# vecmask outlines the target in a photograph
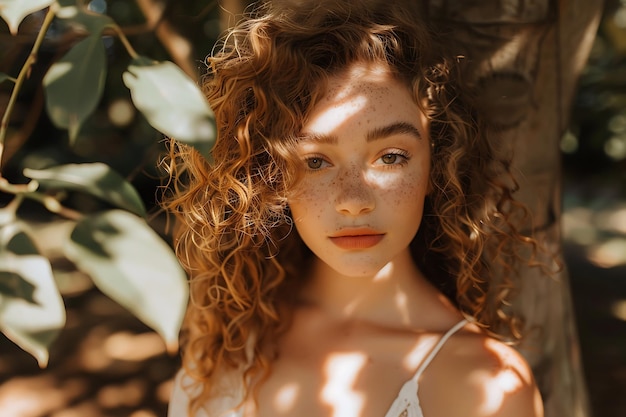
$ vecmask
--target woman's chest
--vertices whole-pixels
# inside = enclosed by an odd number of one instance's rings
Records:
[[[338,336],[332,339],[324,339],[323,335],[296,343],[284,343],[279,356],[272,364],[271,374],[258,388],[258,407],[250,414],[256,416],[275,417],[384,417],[406,381],[410,379],[426,353],[429,343],[420,337],[395,336],[379,337],[358,334],[346,339]]]
[[[261,385],[256,416],[280,416],[289,417],[293,416],[322,417],[383,417],[409,375],[396,365],[378,366],[368,363],[368,359],[359,352],[344,352],[333,355],[316,369],[307,366],[286,361],[276,365],[270,378]]]

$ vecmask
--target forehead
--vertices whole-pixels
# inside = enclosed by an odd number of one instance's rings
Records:
[[[323,100],[341,102],[341,101],[363,93],[367,93],[374,96],[382,96],[388,92],[390,85],[397,87],[402,86],[409,93],[410,89],[399,82],[393,71],[387,66],[382,64],[362,63],[358,62],[351,65],[342,71],[329,77],[323,93]]]
[[[331,132],[340,125],[351,119],[362,119],[361,123],[368,124],[378,122],[411,122],[420,123],[415,119],[420,119],[421,112],[414,99],[410,88],[404,83],[399,81],[393,73],[386,65],[358,64],[352,65],[340,73],[330,76],[324,86],[322,93],[309,113],[303,127],[304,133],[319,133],[323,134]]]

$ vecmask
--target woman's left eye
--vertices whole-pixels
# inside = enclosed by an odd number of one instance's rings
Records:
[[[385,164],[394,164],[397,160],[400,157],[396,154],[386,154],[381,157],[381,161]]]
[[[394,165],[401,164],[407,162],[409,158],[407,154],[401,153],[388,153],[383,155],[377,160],[384,165]]]

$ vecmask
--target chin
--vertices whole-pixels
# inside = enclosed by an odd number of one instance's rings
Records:
[[[339,264],[330,264],[326,263],[327,266],[338,274],[350,278],[374,278],[382,272],[384,272],[390,266],[389,262],[377,264],[373,264],[370,262],[354,262],[356,263],[346,264],[345,263]]]

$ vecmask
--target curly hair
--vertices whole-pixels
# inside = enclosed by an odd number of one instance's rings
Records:
[[[511,197],[518,187],[510,172],[509,161],[498,154],[474,105],[472,92],[460,75],[463,58],[447,55],[446,48],[412,10],[403,9],[395,3],[324,2],[294,7],[260,4],[225,37],[208,60],[209,69],[203,84],[217,123],[218,136],[210,162],[193,149],[172,140],[168,162],[172,184],[164,206],[178,218],[174,246],[190,277],[191,298],[183,331],[184,369],[197,383],[191,405],[193,415],[210,396],[219,368],[246,365],[245,381],[258,381],[270,369],[277,337],[289,327],[294,295],[302,283],[302,268],[313,257],[292,227],[285,196],[298,180],[294,144],[310,112],[324,92],[328,78],[356,62],[381,63],[412,92],[413,98],[429,119],[429,134],[433,144],[430,180],[432,192],[427,196],[422,224],[410,247],[415,261],[427,277],[465,314],[492,335],[519,337],[519,321],[508,308],[514,285],[515,266],[524,246],[534,251],[535,241],[522,235],[516,227],[527,211]],[[254,340],[252,356],[246,353],[250,340]]]

